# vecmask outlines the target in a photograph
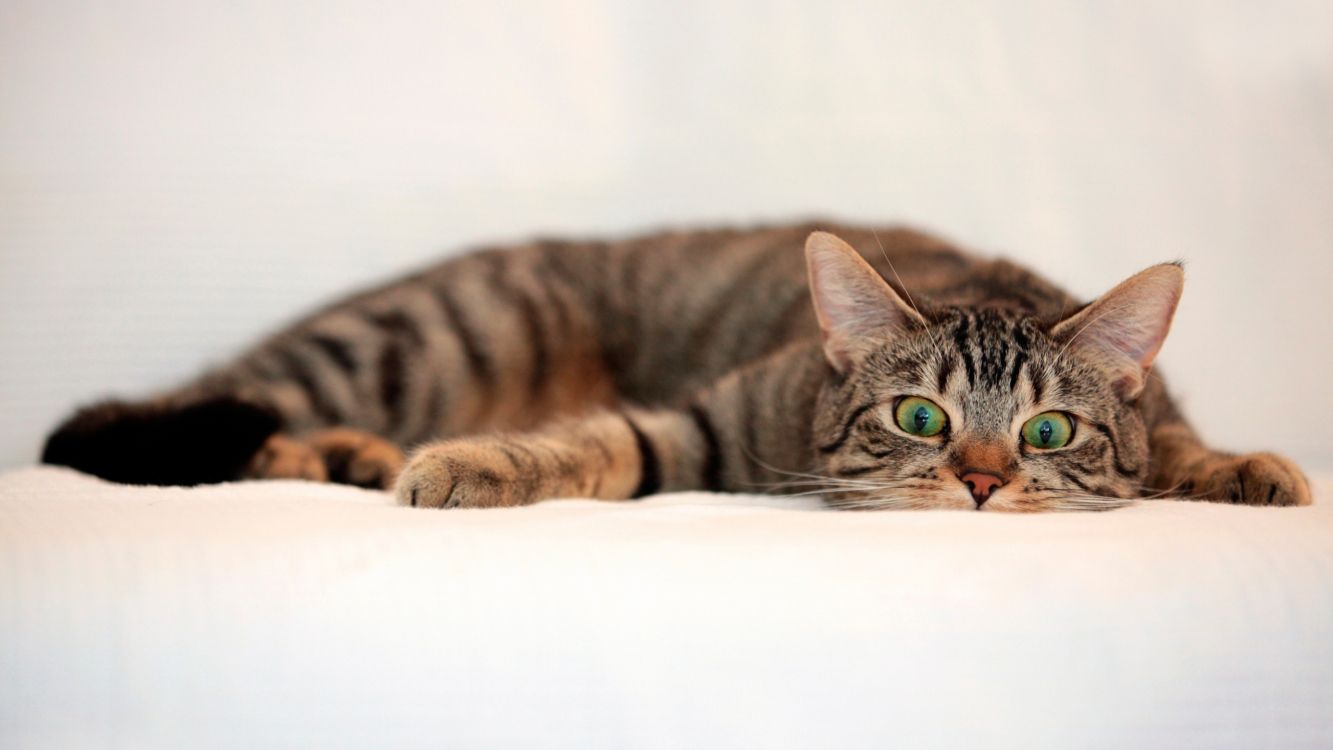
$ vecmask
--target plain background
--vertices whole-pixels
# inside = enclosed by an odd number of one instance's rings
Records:
[[[1201,430],[1222,448],[1283,450],[1312,467],[1333,465],[1333,315],[1333,2],[1003,2],[737,3],[685,0],[668,3],[222,2],[0,2],[0,467],[31,463],[47,428],[75,404],[109,394],[137,395],[177,382],[317,302],[480,242],[548,233],[595,235],[662,226],[830,216],[920,224],[984,251],[1011,255],[1088,297],[1154,261],[1185,258],[1190,280],[1162,364]]]

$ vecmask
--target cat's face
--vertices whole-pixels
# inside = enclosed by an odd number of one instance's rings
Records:
[[[1140,274],[1066,320],[1050,324],[999,310],[937,310],[923,317],[901,300],[853,250],[830,235],[815,235],[807,246],[815,304],[824,333],[824,350],[835,373],[821,395],[814,426],[819,474],[832,485],[825,496],[830,505],[851,509],[937,508],[997,511],[1078,510],[1116,508],[1139,494],[1147,462],[1147,435],[1133,400],[1143,388],[1146,370],[1164,337],[1181,288],[1179,267],[1161,265]]]
[[[930,326],[889,340],[852,365],[844,376],[831,382],[821,398],[815,434],[820,436],[821,474],[847,481],[826,496],[839,507],[913,507],[1025,511],[1116,507],[1116,499],[1136,496],[1146,463],[1146,435],[1137,411],[1116,396],[1112,384],[1098,369],[1072,355],[1035,321],[990,312],[946,311]]]

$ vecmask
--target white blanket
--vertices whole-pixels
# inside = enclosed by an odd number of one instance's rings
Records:
[[[118,487],[60,469],[40,467],[0,475],[0,747],[124,747],[718,747],[1333,748],[1333,476],[1318,481],[1314,508],[1266,509],[1158,501],[1104,514],[1014,516],[955,512],[840,513],[821,510],[815,501],[688,494],[621,503],[558,501],[512,510],[438,511],[393,507],[387,494],[295,482],[247,483],[190,489]]]

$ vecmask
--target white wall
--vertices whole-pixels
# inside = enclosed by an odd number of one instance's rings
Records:
[[[1187,258],[1190,282],[1163,364],[1206,434],[1227,448],[1279,448],[1311,464],[1333,465],[1333,350],[1330,332],[1333,231],[1333,2],[1009,2],[993,4],[883,0],[831,11],[822,3],[463,3],[346,1],[301,5],[253,0],[90,3],[2,0],[0,15],[0,467],[33,461],[43,432],[74,403],[111,393],[135,394],[173,383],[318,300],[477,241],[557,230],[585,234],[675,223],[835,214],[851,218],[913,221],[990,251],[1009,252],[1088,296],[1155,260]]]

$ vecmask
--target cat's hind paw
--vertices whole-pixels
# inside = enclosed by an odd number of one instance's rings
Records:
[[[403,453],[395,444],[375,434],[350,428],[339,427],[314,432],[306,438],[306,442],[321,456],[330,481],[373,489],[390,489],[405,463]]]
[[[389,489],[403,466],[403,453],[394,444],[369,432],[340,427],[318,431],[302,437],[277,434],[270,437],[250,461],[243,474],[243,478],[260,479],[301,479],[310,481],[348,484],[373,489]]]
[[[297,479],[320,482],[328,481],[328,473],[320,454],[311,446],[305,442],[282,434],[276,434],[269,437],[252,458],[241,476],[248,479]]]

